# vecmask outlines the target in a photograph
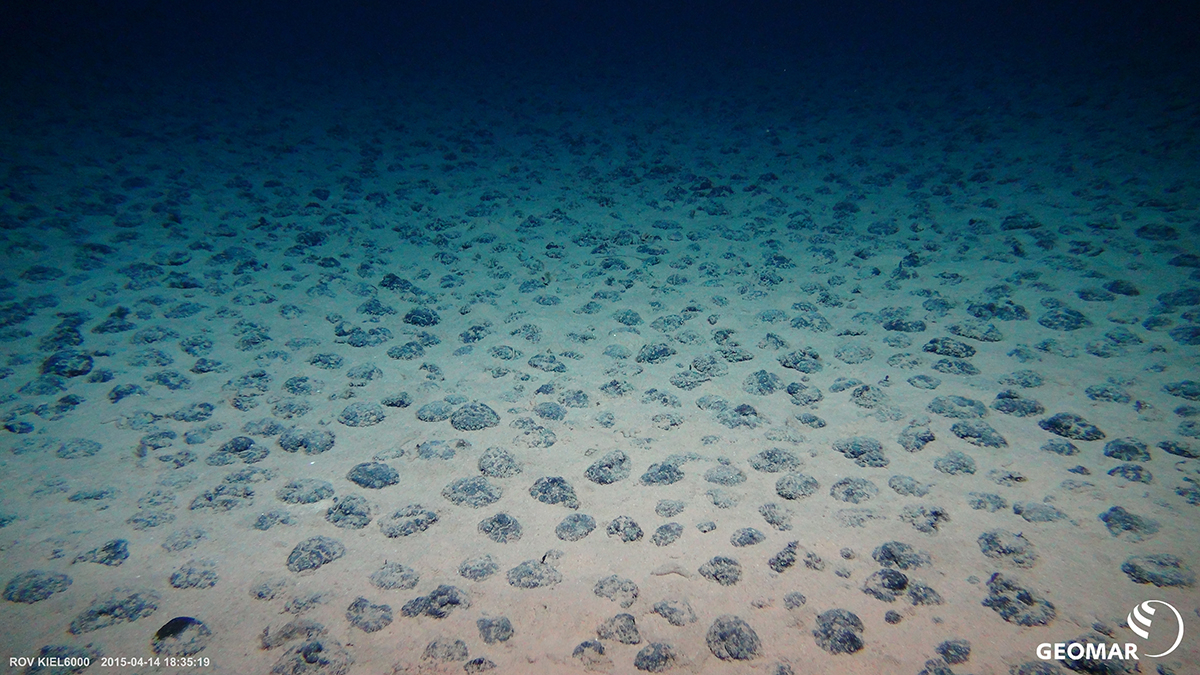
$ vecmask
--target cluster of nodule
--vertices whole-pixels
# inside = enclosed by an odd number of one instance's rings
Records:
[[[1144,213],[1078,226],[990,203],[990,216],[934,226],[927,213],[932,195],[961,210],[994,200],[984,186],[1021,168],[980,170],[962,179],[943,162],[894,163],[830,149],[819,162],[843,166],[813,190],[793,185],[784,152],[761,152],[756,170],[725,172],[654,139],[656,158],[605,174],[592,163],[625,162],[625,134],[597,140],[522,131],[501,145],[489,133],[442,129],[452,145],[405,142],[402,162],[385,164],[395,128],[363,119],[369,130],[335,124],[314,148],[255,139],[250,145],[306,154],[324,142],[353,148],[361,162],[306,175],[223,176],[214,185],[179,170],[148,135],[146,164],[113,147],[105,164],[123,167],[101,180],[69,175],[62,198],[36,203],[59,188],[33,167],[10,171],[12,203],[0,206],[11,258],[0,284],[1,379],[12,384],[3,421],[13,476],[29,477],[31,500],[8,500],[0,522],[18,541],[49,499],[75,514],[112,509],[135,534],[71,535],[45,564],[10,576],[2,597],[17,607],[72,593],[85,608],[63,627],[75,636],[152,617],[172,588],[207,597],[238,592],[222,575],[260,549],[243,545],[239,529],[288,545],[277,574],[248,589],[271,619],[261,642],[283,672],[344,673],[355,651],[334,638],[348,629],[307,618],[311,609],[338,602],[352,635],[469,612],[479,633],[434,640],[411,660],[488,670],[501,642],[533,654],[537,635],[473,595],[482,583],[538,594],[567,580],[563,559],[595,546],[623,547],[629,558],[690,560],[679,568],[702,596],[758,585],[796,589],[770,601],[805,617],[815,644],[832,655],[858,654],[869,637],[857,613],[819,600],[823,574],[851,580],[892,625],[952,600],[937,591],[939,533],[988,514],[973,556],[996,573],[974,583],[976,601],[1018,626],[1048,625],[1060,610],[1021,578],[1056,540],[1077,528],[1108,532],[1129,583],[1190,587],[1195,574],[1170,548],[1158,511],[1200,505],[1200,383],[1179,373],[1200,344],[1200,258],[1188,252],[1190,236],[1139,195]],[[682,636],[701,632],[712,655],[728,662],[782,657],[783,647],[763,643],[752,608],[712,620],[684,594],[666,591],[649,569],[583,571],[595,597],[553,611],[596,611],[596,630],[566,652],[587,667],[665,671],[686,665]],[[570,181],[609,211],[650,208],[662,217],[598,219],[580,204],[539,204],[517,184],[543,181],[539,159],[586,156]],[[158,654],[195,654],[217,638],[203,618],[175,617],[147,639]],[[298,591],[297,575],[320,577],[354,557],[370,558],[369,594]],[[805,542],[815,512],[829,513],[832,526],[878,533],[869,556]],[[473,549],[449,576],[423,558],[378,553],[432,549],[447,536]],[[150,566],[146,541],[156,541],[172,569],[135,587],[116,584],[118,566]],[[890,189],[916,216],[869,218],[861,202]],[[502,160],[520,180],[484,188],[468,178],[479,165]],[[969,641],[946,635],[931,673],[969,660]],[[1126,496],[1088,511],[1066,504],[1071,493]],[[1155,250],[1155,274],[1116,274],[1140,258],[1140,249]],[[81,589],[73,564],[113,583]],[[90,649],[46,644],[46,655],[80,655]],[[1085,382],[1083,390],[1062,396],[1065,379]],[[64,239],[60,248],[39,244],[40,233]],[[515,554],[523,540],[546,554]],[[100,430],[81,425],[98,418],[116,422]],[[1156,503],[1128,496],[1157,489]],[[86,229],[96,216],[113,228]]]

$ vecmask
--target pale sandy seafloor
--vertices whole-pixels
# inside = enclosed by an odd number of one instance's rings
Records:
[[[717,74],[711,90],[600,80],[575,92],[529,82],[266,86],[251,79],[209,95],[168,84],[121,96],[103,82],[7,110],[3,141],[2,446],[0,654],[7,672],[70,672],[9,667],[8,657],[38,654],[144,657],[200,650],[209,667],[91,667],[84,672],[309,673],[494,672],[865,673],[1033,673],[1034,647],[1108,630],[1117,642],[1135,640],[1122,622],[1139,601],[1164,599],[1200,628],[1196,587],[1200,493],[1200,271],[1194,100],[1172,79],[1067,85],[1013,70],[954,81],[835,78],[816,71],[743,82]],[[1167,659],[1079,672],[1200,672],[1200,629]],[[578,503],[542,503],[530,491],[560,476]],[[596,529],[574,542],[555,535],[570,514],[590,515]],[[293,550],[317,536],[330,560],[318,568]],[[833,610],[844,610],[845,631],[820,635]]]

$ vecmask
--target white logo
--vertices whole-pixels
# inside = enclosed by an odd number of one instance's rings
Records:
[[[1162,605],[1171,610],[1176,619],[1177,628],[1177,637],[1170,648],[1159,654],[1146,656],[1152,658],[1158,658],[1172,653],[1180,644],[1184,635],[1184,627],[1181,615],[1172,605],[1160,600],[1148,600],[1135,607],[1132,612],[1127,615],[1127,622],[1131,630],[1142,639],[1149,639],[1149,631],[1152,621],[1151,617],[1155,614],[1154,604]]]

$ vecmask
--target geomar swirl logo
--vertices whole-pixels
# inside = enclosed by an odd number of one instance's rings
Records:
[[[1148,600],[1135,607],[1127,616],[1127,622],[1131,630],[1142,639],[1149,639],[1149,630],[1151,626],[1156,604],[1167,608],[1175,615],[1177,628],[1177,636],[1171,647],[1162,653],[1146,656],[1152,658],[1158,658],[1172,653],[1180,644],[1184,635],[1184,627],[1181,615],[1176,608],[1164,601],[1158,600]]]

